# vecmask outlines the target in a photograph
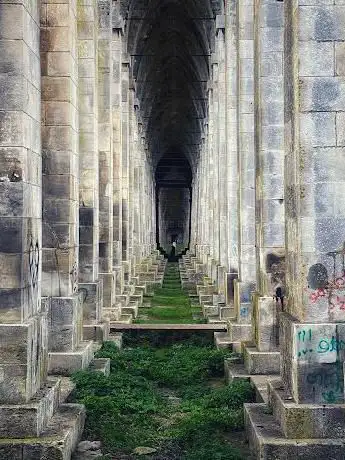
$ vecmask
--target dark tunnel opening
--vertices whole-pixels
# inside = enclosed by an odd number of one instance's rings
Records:
[[[192,186],[193,174],[196,170],[207,124],[208,102],[208,83],[210,71],[211,54],[214,46],[215,17],[217,13],[216,3],[209,0],[137,0],[129,3],[127,12],[128,26],[128,51],[131,56],[133,66],[133,80],[136,86],[140,116],[152,166],[152,174],[156,184],[156,235],[157,245],[169,250],[172,241],[176,240],[180,249],[188,248],[190,239]]]

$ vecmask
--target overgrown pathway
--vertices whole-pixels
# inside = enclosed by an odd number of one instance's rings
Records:
[[[192,303],[188,294],[182,289],[181,284],[178,263],[170,261],[167,265],[163,281],[162,287],[155,288],[152,296],[148,296],[144,297],[144,304],[139,310],[139,314],[134,323],[168,324],[177,324],[200,323],[206,322],[202,316],[200,305]]]
[[[250,456],[243,438],[243,403],[253,401],[253,391],[248,382],[237,382],[227,386],[224,381],[224,358],[230,355],[228,351],[214,349],[211,337],[198,333],[177,337],[175,332],[153,332],[124,334],[124,349],[120,350],[111,342],[105,343],[97,356],[111,358],[111,374],[107,377],[101,373],[79,372],[73,377],[76,384],[75,401],[86,405],[87,415],[84,439],[102,441],[103,459],[122,460],[148,459],[153,460],[248,460]]]

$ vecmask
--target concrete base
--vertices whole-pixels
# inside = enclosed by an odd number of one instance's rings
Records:
[[[94,358],[90,364],[89,369],[90,371],[95,372],[100,372],[106,376],[110,376],[110,358]]]
[[[93,342],[81,342],[80,347],[74,351],[68,352],[49,352],[48,363],[48,374],[70,376],[73,372],[87,368],[93,358],[94,351],[93,348]]]
[[[109,321],[108,321],[106,322],[105,322],[93,325],[92,324],[88,325],[83,325],[83,340],[85,341],[89,341],[91,340],[102,343],[108,340],[108,338],[110,330]]]
[[[285,437],[298,439],[311,438],[345,438],[345,404],[296,404],[291,396],[284,387],[280,379],[275,381],[268,381],[268,403]]]
[[[0,439],[0,460],[70,460],[72,452],[74,451],[81,437],[83,431],[85,419],[85,410],[84,406],[77,404],[65,404],[60,406],[58,410],[52,418],[44,432],[37,438],[33,437],[24,439],[10,439],[6,438]]]
[[[264,352],[258,351],[256,347],[249,346],[245,346],[243,356],[244,360],[244,364],[248,374],[258,374],[263,375],[280,374],[280,352]]]
[[[252,325],[250,324],[245,324],[239,323],[235,321],[228,321],[228,328],[230,340],[234,342],[238,342],[251,341],[252,339]]]
[[[45,386],[41,388],[29,402],[25,404],[0,405],[0,438],[9,437],[13,438],[30,437],[37,437],[45,430],[51,418],[59,405],[60,385],[61,381],[57,378],[49,378],[46,383]]]
[[[345,439],[304,439],[302,440],[285,438],[274,416],[268,409],[266,404],[245,404],[244,410],[245,416],[245,423],[247,435],[251,449],[257,459],[264,460],[290,460],[296,458],[300,458],[306,460],[319,460],[323,459],[336,460],[344,460],[345,456]]]

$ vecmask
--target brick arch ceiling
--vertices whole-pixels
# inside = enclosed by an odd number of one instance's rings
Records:
[[[155,169],[162,159],[166,168],[170,160],[172,165],[177,157],[181,164],[181,158],[185,159],[186,178],[191,176],[191,170],[197,164],[201,139],[207,111],[207,81],[209,77],[209,63],[214,44],[215,15],[221,13],[223,0],[122,0],[121,6],[123,15],[126,21],[127,50],[131,56],[133,72],[144,130],[152,157],[152,161]]]

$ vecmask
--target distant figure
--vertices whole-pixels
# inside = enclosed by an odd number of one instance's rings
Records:
[[[172,243],[171,252],[171,257],[174,258],[176,254],[176,244],[177,246],[175,239]]]

